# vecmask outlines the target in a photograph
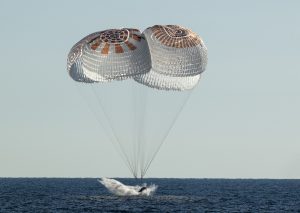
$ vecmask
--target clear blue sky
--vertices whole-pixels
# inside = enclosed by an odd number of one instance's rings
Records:
[[[129,177],[130,174],[100,128],[76,90],[66,70],[66,57],[73,44],[89,33],[110,28],[134,27],[142,30],[155,24],[178,24],[190,28],[203,38],[209,50],[209,62],[200,84],[193,93],[148,173],[147,177],[245,178],[300,178],[300,27],[300,1],[255,0],[251,1],[163,1],[159,0],[145,1],[7,1],[0,0],[0,66],[1,79],[0,88],[1,105],[0,116],[0,177],[89,177],[110,176]]]

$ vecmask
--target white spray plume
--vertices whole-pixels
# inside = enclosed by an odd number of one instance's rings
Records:
[[[102,184],[113,194],[120,196],[142,196],[140,195],[146,196],[150,196],[154,194],[157,188],[158,187],[154,184],[152,184],[148,186],[145,184],[144,184],[141,186],[137,185],[135,186],[131,186],[125,185],[118,181],[117,180],[103,177],[104,178],[99,179],[98,181]],[[141,192],[138,191],[143,187],[146,187],[146,189]]]

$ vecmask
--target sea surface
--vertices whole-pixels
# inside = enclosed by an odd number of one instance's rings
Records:
[[[110,194],[105,187],[100,184],[97,179],[87,178],[0,178],[0,212],[91,212],[300,212],[300,180],[240,179],[168,179],[162,178],[146,179],[143,181],[149,184],[154,183],[159,187],[154,195],[149,197],[141,196],[121,197]],[[119,181],[128,185],[135,185],[142,183],[133,179],[115,178]]]

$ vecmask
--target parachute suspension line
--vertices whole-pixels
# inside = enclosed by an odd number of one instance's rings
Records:
[[[122,155],[121,155],[123,159],[130,171],[133,175],[135,177],[137,177],[137,175],[134,169],[132,164],[131,163],[129,158],[121,142],[120,141],[119,137],[117,135],[115,130],[113,126],[113,123],[107,113],[104,106],[103,105],[101,100],[94,87],[91,84],[92,90],[93,92],[97,100],[97,101],[101,108],[105,116],[105,119],[108,121],[109,125],[108,125],[113,133],[115,140],[117,143],[118,144],[114,146],[117,147],[118,147]]]
[[[147,140],[145,140],[145,129],[146,121],[148,114],[147,116],[148,109],[147,111],[148,105],[148,93],[149,89],[145,87],[144,87],[139,91],[143,92],[144,97],[143,106],[140,108],[142,109],[141,116],[142,119],[141,120],[140,127],[139,132],[140,130],[139,141],[139,145],[140,163],[140,178],[142,179],[144,177],[143,170],[145,163],[146,150],[146,146]]]
[[[137,99],[134,88],[133,84],[131,84],[132,96],[132,101],[133,107],[130,109],[134,110],[132,112],[133,117],[132,124],[131,140],[132,146],[132,157],[133,157],[132,161],[134,165],[134,170],[136,173],[137,175],[138,167],[137,169],[138,165],[137,146],[137,137],[136,139],[137,131]]]
[[[97,101],[103,112],[105,117],[109,124],[109,126],[111,130],[113,133],[115,140],[118,144],[121,152],[123,157],[123,159],[128,168],[131,172],[136,179],[137,177],[137,176],[136,172],[133,167],[133,166],[130,161],[128,156],[125,151],[124,146],[123,148],[122,144],[116,134],[116,132],[114,128],[113,127],[112,122],[105,109],[98,95],[93,86],[92,84],[91,86],[92,90],[95,97],[96,97]]]
[[[130,166],[126,160],[124,155],[121,151],[119,147],[117,146],[116,141],[117,140],[115,135],[112,135],[107,132],[107,134],[106,134],[113,145],[118,153],[121,157],[125,163],[126,167],[133,173],[133,172],[130,167]],[[76,88],[78,91],[78,92],[82,98],[82,99],[86,101],[87,105],[92,113],[93,113],[97,121],[104,130],[105,128],[105,126],[101,121],[96,112],[91,105],[91,104],[88,100],[88,99],[82,92],[76,84]]]
[[[144,166],[145,156],[145,150],[143,145],[145,140],[144,141],[145,135],[145,119],[147,115],[146,112],[147,112],[147,108],[148,92],[147,87],[145,90],[143,87],[144,95],[144,105],[142,107],[143,111],[141,112],[142,114],[142,118],[140,127],[140,131],[141,133],[139,139],[139,152],[141,157],[140,167],[140,171],[141,179],[143,178],[142,171]]]
[[[138,130],[137,132],[138,124],[138,111],[137,113],[138,107],[138,94],[137,94],[134,82],[131,85],[132,94],[132,98],[133,108],[132,106],[133,114],[132,112],[133,117],[132,126],[133,124],[132,133],[132,146],[134,169],[138,177],[138,153],[137,149],[138,143]]]
[[[96,91],[95,92],[95,88],[91,85],[91,87],[95,97],[96,97],[98,103],[101,108],[106,120],[108,121],[109,125],[108,125],[110,128],[112,132],[115,139],[115,140],[113,141],[118,142],[113,144],[119,152],[120,154],[121,152],[121,156],[127,167],[133,175],[135,178],[137,175],[132,165],[130,162],[129,158],[124,149],[121,142],[120,141],[119,137],[118,137],[114,128],[111,120],[106,111],[104,106],[103,106],[102,102],[99,97]]]
[[[147,88],[143,87],[142,87],[138,84],[134,84],[134,89],[136,96],[136,98],[135,96],[138,112],[137,110],[138,115],[137,120],[137,135],[137,143],[137,147],[138,165],[140,173],[140,178],[143,179],[142,172],[144,166],[145,152],[143,145],[145,143],[144,136],[145,131],[144,127],[145,123],[145,117],[146,117],[145,113],[147,104],[146,105],[147,99]]]
[[[171,129],[172,129],[176,121],[184,107],[188,100],[191,94],[192,90],[190,90],[182,105],[176,115],[172,121],[171,125],[170,126],[164,135],[162,139],[159,144],[158,148],[155,151],[153,155],[146,165],[147,166],[143,168],[143,171],[141,175],[143,177],[145,175],[151,164],[155,158],[157,154],[162,146],[164,144],[165,140],[169,134]]]
[[[143,154],[142,150],[143,150],[141,146],[143,141],[142,140],[141,141],[144,130],[143,125],[144,127],[144,119],[145,99],[145,90],[138,84],[135,83],[137,82],[132,82],[132,94],[133,102],[132,100],[133,105],[132,110],[133,108],[133,126],[132,139],[133,137],[132,145],[134,160],[134,167],[136,171],[136,174],[138,174],[138,171],[142,172],[142,163],[141,163],[144,157]]]

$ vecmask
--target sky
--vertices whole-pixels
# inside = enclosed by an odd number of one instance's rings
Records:
[[[107,141],[107,137],[80,96],[66,70],[67,55],[71,47],[83,37],[92,32],[113,28],[132,27],[142,30],[156,24],[178,24],[191,29],[202,37],[208,49],[208,65],[198,86],[194,90],[148,172],[146,177],[199,178],[300,178],[300,52],[300,2],[289,0],[285,1],[267,0],[240,1],[236,0],[220,1],[201,1],[197,0],[175,1],[154,0],[150,1],[32,1],[0,0],[0,67],[1,80],[0,87],[1,106],[0,115],[0,177],[131,177],[130,173],[111,144]]]

